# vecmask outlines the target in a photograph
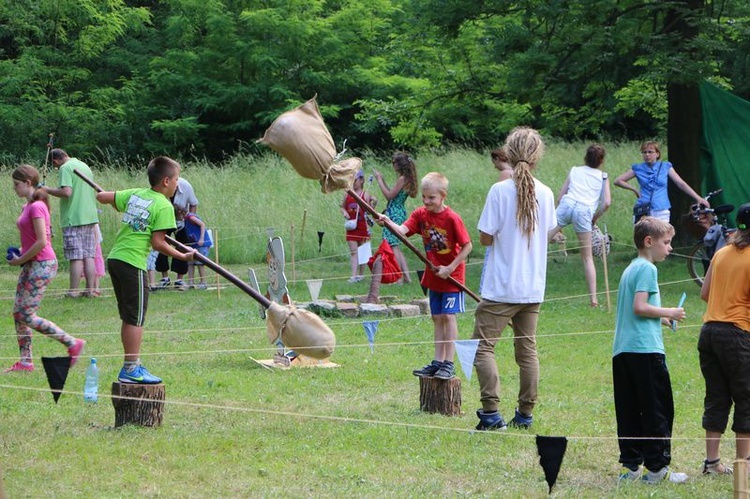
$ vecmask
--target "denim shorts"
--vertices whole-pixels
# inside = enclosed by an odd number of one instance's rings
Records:
[[[592,232],[592,220],[595,209],[582,203],[563,198],[556,211],[557,225],[562,228],[572,223],[575,233]]]

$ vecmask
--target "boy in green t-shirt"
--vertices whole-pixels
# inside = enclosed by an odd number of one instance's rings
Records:
[[[101,203],[110,204],[123,213],[122,224],[108,258],[107,263],[118,305],[119,314],[122,320],[121,335],[124,351],[124,364],[117,379],[122,383],[158,384],[163,380],[149,373],[140,363],[139,357],[148,300],[147,258],[151,248],[166,255],[183,260],[192,261],[195,250],[183,254],[171,246],[165,240],[166,233],[176,227],[174,209],[170,201],[176,190],[180,172],[180,164],[170,158],[161,156],[153,159],[148,166],[148,176],[151,187],[98,193],[97,200]]]

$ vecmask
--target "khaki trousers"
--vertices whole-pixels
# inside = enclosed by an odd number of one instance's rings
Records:
[[[493,412],[498,410],[500,391],[500,382],[494,350],[503,330],[511,320],[514,336],[515,361],[519,368],[519,376],[520,380],[518,400],[518,410],[527,415],[531,415],[536,404],[539,379],[539,364],[536,346],[536,330],[540,307],[540,303],[526,304],[511,304],[488,301],[483,299],[478,305],[475,312],[475,326],[472,339],[480,339],[474,363],[480,387],[480,398],[484,412]]]

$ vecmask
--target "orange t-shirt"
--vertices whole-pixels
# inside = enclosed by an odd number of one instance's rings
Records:
[[[703,322],[728,322],[745,331],[750,333],[750,248],[738,249],[733,245],[727,245],[715,254],[711,263],[711,276],[707,309],[703,318]]]

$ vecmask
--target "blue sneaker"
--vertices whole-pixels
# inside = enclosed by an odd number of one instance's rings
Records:
[[[442,366],[442,363],[437,361],[438,360],[433,360],[431,363],[423,367],[424,368],[414,370],[412,373],[414,376],[423,377],[431,377],[435,375],[439,371]]]
[[[519,412],[516,407],[514,418],[510,421],[509,425],[516,428],[524,429],[528,429],[532,426],[533,420],[533,415],[526,416]]]
[[[158,384],[162,382],[162,379],[153,375],[142,365],[138,365],[132,372],[129,372],[123,367],[120,372],[118,377],[118,381],[123,383],[138,384]]]
[[[480,408],[476,413],[480,420],[475,429],[481,431],[496,430],[500,430],[502,431],[507,429],[507,425],[503,418],[498,411],[492,412],[486,412]]]

